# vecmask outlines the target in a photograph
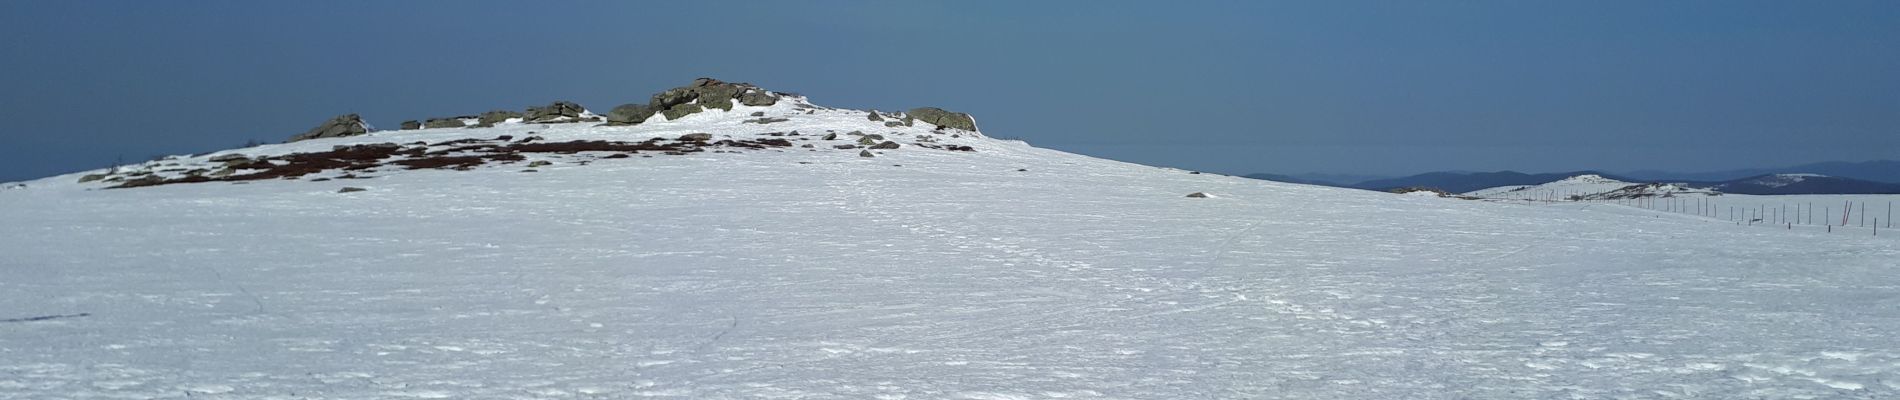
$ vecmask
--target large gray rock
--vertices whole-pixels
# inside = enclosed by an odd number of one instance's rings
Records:
[[[697,113],[705,109],[697,104],[683,104],[677,105],[667,109],[662,113],[669,121],[678,119],[690,114]]]
[[[470,117],[451,117],[449,118],[432,118],[427,120],[423,123],[423,127],[431,129],[444,128],[458,128],[467,126],[463,119]]]
[[[288,141],[293,142],[312,139],[355,136],[362,135],[368,132],[367,126],[363,122],[358,114],[345,114],[333,118],[302,134],[292,136]]]
[[[659,111],[645,104],[624,104],[613,109],[606,115],[607,123],[611,125],[632,125],[644,122]]]
[[[412,130],[421,129],[422,125],[420,121],[413,120],[409,120],[401,123],[400,128],[402,130]]]
[[[973,117],[968,114],[954,112],[932,107],[910,109],[906,116],[941,127],[973,131],[977,130]]]
[[[738,98],[741,104],[748,106],[769,106],[775,104],[778,98],[778,95],[756,87],[751,87],[740,93]]]
[[[502,110],[496,110],[483,113],[479,116],[478,126],[492,126],[497,123],[500,123],[513,118],[523,118],[523,114],[519,112]]]
[[[525,122],[533,123],[542,122],[568,122],[580,120],[580,115],[586,111],[583,107],[575,103],[564,101],[557,101],[545,106],[528,108],[523,117]]]

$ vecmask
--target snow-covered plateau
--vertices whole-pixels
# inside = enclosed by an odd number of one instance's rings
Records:
[[[143,166],[160,176],[232,154],[280,156],[380,143],[420,146],[409,155],[490,151],[441,144],[499,143],[496,138],[667,144],[688,133],[712,133],[703,151],[522,152],[452,169],[390,163],[279,179],[177,183],[112,190],[106,181],[77,182],[92,171],[31,181],[0,191],[0,399],[104,398],[319,399],[411,398],[1336,399],[1568,399],[1572,398],[1867,399],[1900,398],[1900,248],[1895,236],[1781,229],[1605,202],[1557,203],[1464,200],[1279,183],[1109,161],[927,125],[891,126],[859,112],[779,102],[617,127],[574,123],[386,131],[181,157]],[[888,137],[896,149],[836,148],[862,140],[851,131]],[[713,146],[784,139],[790,146]]]

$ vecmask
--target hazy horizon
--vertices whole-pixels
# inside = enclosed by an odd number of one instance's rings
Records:
[[[1576,170],[1698,172],[1900,157],[1900,38],[1900,3],[1887,2],[1297,3],[1208,3],[1193,7],[1154,3],[1085,2],[657,4],[606,2],[350,2],[292,3],[0,2],[0,89],[0,181],[22,180],[175,154],[232,148],[249,141],[278,142],[337,114],[358,113],[382,129],[407,120],[574,101],[600,112],[705,75],[810,95],[818,105],[892,110],[931,105],[974,114],[985,133],[1061,150],[1132,162],[1226,173],[1401,175],[1443,170],[1554,172]]]

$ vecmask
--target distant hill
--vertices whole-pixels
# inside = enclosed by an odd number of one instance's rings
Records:
[[[1667,196],[1704,195],[1721,195],[1712,189],[1693,187],[1681,184],[1631,182],[1608,178],[1592,174],[1585,174],[1537,185],[1507,186],[1488,188],[1462,194],[1471,197],[1494,199],[1562,199],[1607,200]]]
[[[1385,191],[1397,188],[1414,187],[1424,187],[1435,188],[1454,193],[1465,193],[1494,187],[1537,185],[1553,182],[1580,175],[1598,175],[1611,179],[1623,181],[1635,181],[1631,179],[1612,176],[1594,171],[1583,171],[1556,173],[1528,174],[1513,171],[1502,171],[1498,172],[1435,172],[1397,178],[1361,182],[1351,186],[1358,188]]]
[[[1688,173],[1651,170],[1632,171],[1622,175],[1640,180],[1655,181],[1723,182],[1779,174],[1816,174],[1839,178],[1888,183],[1900,183],[1900,161],[1892,160],[1877,160],[1861,162],[1824,162],[1773,168],[1760,168]]]
[[[1881,182],[1805,173],[1769,174],[1710,184],[1705,187],[1726,193],[1766,195],[1805,194],[1900,194],[1900,184]]]

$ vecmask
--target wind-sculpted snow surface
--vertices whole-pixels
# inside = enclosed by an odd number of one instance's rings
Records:
[[[1267,182],[1106,161],[968,135],[946,138],[975,152],[902,148],[867,157],[826,146],[616,158],[554,158],[531,174],[514,167],[399,170],[361,180],[212,182],[95,191],[61,176],[0,193],[0,370],[0,398],[602,398],[1149,399],[1894,398],[1900,390],[1900,247],[1893,238],[1750,227],[1606,204],[1526,205],[1399,195]],[[471,138],[538,131],[550,141],[647,139],[700,131],[749,138],[737,129],[804,131],[805,137],[859,129],[864,113],[818,113],[776,124],[741,123],[743,105],[729,115],[711,110],[676,123],[620,128],[506,126],[466,130]],[[374,135],[293,143],[319,150],[346,143],[410,142]],[[456,130],[404,133],[448,140]]]

